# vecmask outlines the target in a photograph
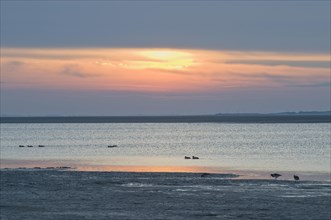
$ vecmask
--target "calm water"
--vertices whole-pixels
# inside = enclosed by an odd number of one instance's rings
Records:
[[[125,171],[126,167],[161,167],[171,169],[175,167],[190,168],[193,172],[195,167],[206,167],[215,171],[222,170],[281,171],[306,172],[330,172],[330,124],[235,124],[213,123],[136,123],[96,124],[88,123],[86,124],[1,124],[1,167],[55,166],[59,165],[73,166],[79,169],[88,169],[111,170],[121,166]],[[184,160],[184,155],[191,156],[199,156],[200,160]],[[18,145],[35,145],[33,148],[19,148]],[[117,144],[118,148],[107,148],[107,145]],[[37,148],[38,144],[45,145],[45,148]]]

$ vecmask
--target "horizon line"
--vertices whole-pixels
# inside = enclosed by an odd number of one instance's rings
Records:
[[[218,113],[186,114],[150,114],[122,115],[58,115],[54,114],[44,115],[0,115],[1,118],[12,117],[183,117],[188,116],[186,117],[201,116],[207,116],[238,115],[298,115],[302,114],[307,115],[321,115],[319,114],[327,115],[331,115],[331,110],[326,110],[324,111],[296,111],[274,112],[267,113],[251,112],[244,112],[236,113],[230,112],[222,113]]]

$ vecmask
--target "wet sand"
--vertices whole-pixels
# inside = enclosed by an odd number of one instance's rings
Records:
[[[229,167],[207,166],[178,166],[172,165],[164,166],[148,165],[150,166],[142,165],[100,165],[83,163],[80,161],[68,160],[64,161],[44,160],[18,160],[2,159],[0,163],[1,170],[9,171],[12,170],[25,171],[46,170],[44,171],[53,170],[58,170],[62,167],[66,168],[65,170],[81,172],[114,172],[137,173],[199,173],[222,174],[228,174],[232,175],[237,179],[251,179],[260,180],[262,179],[267,180],[272,179],[270,174],[276,172],[273,170],[264,170],[234,169]],[[277,179],[282,180],[293,180],[293,176],[294,174],[299,176],[301,180],[308,181],[318,181],[331,182],[330,172],[312,171],[299,171],[277,170],[282,176]]]

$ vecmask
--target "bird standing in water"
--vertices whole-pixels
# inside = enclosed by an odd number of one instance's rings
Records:
[[[299,176],[295,175],[293,176],[295,181],[299,181],[300,180]]]
[[[277,173],[273,173],[272,175],[271,173],[271,177],[275,178],[276,179],[281,176],[283,176]]]

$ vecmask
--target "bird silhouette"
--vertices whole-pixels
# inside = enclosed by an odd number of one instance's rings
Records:
[[[201,177],[206,177],[212,175],[208,173],[203,173],[202,172]]]
[[[272,175],[270,176],[276,179],[281,176],[283,176],[277,173],[274,173],[269,175]]]
[[[299,176],[295,175],[293,175],[295,181],[299,181],[300,180]]]
[[[112,148],[119,147],[117,145],[108,145],[108,148]]]

